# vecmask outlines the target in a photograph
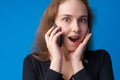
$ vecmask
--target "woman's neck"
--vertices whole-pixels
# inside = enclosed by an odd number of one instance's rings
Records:
[[[69,59],[71,51],[68,50],[64,47],[62,47],[63,54],[63,58],[64,60],[69,61]]]
[[[74,52],[68,50],[64,47],[61,47],[63,52],[63,60],[69,61],[70,59],[70,54]],[[84,58],[84,54],[83,52],[81,60],[85,59]]]

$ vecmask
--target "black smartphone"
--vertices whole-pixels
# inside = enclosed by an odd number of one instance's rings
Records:
[[[60,48],[62,45],[63,39],[63,35],[60,35],[57,40],[57,43]],[[53,25],[55,29],[57,26],[54,22]],[[59,31],[58,30],[58,32],[59,32]]]

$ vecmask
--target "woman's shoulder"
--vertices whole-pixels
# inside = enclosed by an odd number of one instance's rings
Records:
[[[98,50],[89,50],[88,49],[87,54],[91,55],[95,55],[98,56],[96,55],[101,56],[109,56],[109,54],[106,50],[100,49]]]
[[[92,54],[90,55],[94,55],[105,56],[103,57],[107,56],[106,57],[109,56],[110,56],[108,52],[109,51],[107,51],[103,49],[98,49],[100,50],[91,50],[88,52]]]
[[[36,64],[40,64],[49,63],[49,60],[43,61],[41,59],[41,61],[33,56],[35,55],[33,54],[37,54],[35,53],[31,53],[27,55],[24,59],[24,64],[32,64],[34,67]]]
[[[29,53],[24,59],[24,64],[27,64],[34,65],[35,61],[36,62],[38,61],[33,57],[33,53]]]
[[[110,55],[106,50],[100,49],[98,50],[89,50],[87,51],[85,56],[88,58],[97,59],[97,60],[100,59],[100,60],[103,59],[101,60],[110,59]]]

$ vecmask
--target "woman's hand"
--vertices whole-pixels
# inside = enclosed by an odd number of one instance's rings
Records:
[[[57,28],[52,27],[52,29],[51,27],[45,35],[45,38],[48,50],[49,50],[51,62],[50,68],[58,72],[62,71],[61,70],[61,67],[59,66],[62,66],[62,59],[63,55],[60,49],[60,48],[57,43],[57,38],[64,32],[60,31],[60,27],[55,27]]]
[[[74,74],[75,73],[84,68],[83,63],[82,65],[82,60],[83,54],[86,48],[86,46],[92,34],[93,33],[88,33],[84,39],[83,41],[78,47],[75,51],[75,52],[70,53],[70,59],[73,69]]]
[[[85,37],[82,43],[80,43],[80,45],[78,47],[75,51],[75,52],[70,53],[70,59],[75,60],[81,60],[82,56],[83,53],[86,48],[86,46],[91,36],[91,33],[88,33]]]

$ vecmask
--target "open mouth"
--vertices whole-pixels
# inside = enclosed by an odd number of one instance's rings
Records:
[[[79,40],[81,38],[79,37],[68,37],[70,41],[75,42]]]

